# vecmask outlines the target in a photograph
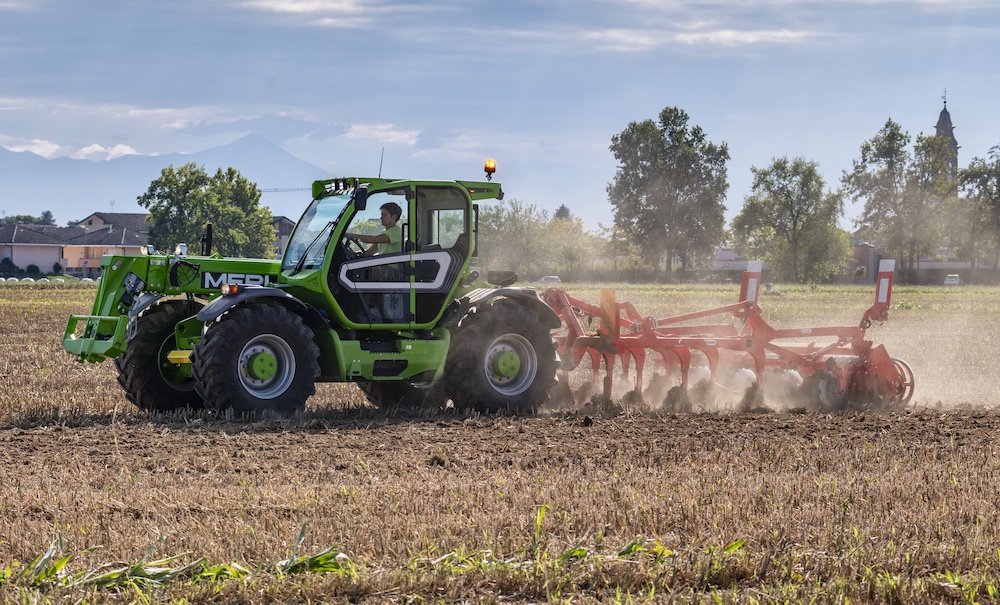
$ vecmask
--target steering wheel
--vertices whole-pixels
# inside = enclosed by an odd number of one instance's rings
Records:
[[[365,256],[366,250],[362,243],[356,238],[344,236],[342,240],[342,244],[345,250],[348,260],[352,260]]]

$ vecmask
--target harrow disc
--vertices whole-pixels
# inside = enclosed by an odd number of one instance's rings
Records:
[[[901,381],[897,388],[897,392],[898,402],[902,405],[907,405],[913,396],[915,383],[913,372],[909,365],[901,359],[897,358],[892,358],[893,363],[899,372],[901,377]]]
[[[914,378],[912,369],[906,362],[898,358],[891,358],[894,367],[898,374],[898,380],[891,380],[874,374],[868,376],[868,390],[871,397],[877,402],[899,406],[904,406],[908,404],[914,394]]]

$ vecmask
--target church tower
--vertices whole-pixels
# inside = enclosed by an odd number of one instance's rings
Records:
[[[958,172],[958,152],[959,146],[954,135],[954,128],[947,107],[946,95],[942,97],[944,106],[939,115],[938,121],[936,125],[936,136],[945,138],[948,142],[948,147],[950,151],[949,165],[950,171],[950,180],[956,180]]]

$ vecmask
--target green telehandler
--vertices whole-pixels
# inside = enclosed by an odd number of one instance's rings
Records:
[[[512,287],[517,275],[493,271],[482,277],[471,265],[477,246],[477,201],[504,198],[500,184],[490,181],[496,164],[488,161],[486,182],[345,178],[314,181],[311,202],[296,225],[280,260],[227,258],[211,253],[211,230],[208,226],[201,255],[187,255],[183,244],[170,255],[150,250],[139,256],[103,256],[100,282],[91,315],[71,315],[63,339],[64,348],[80,361],[97,362],[113,358],[127,398],[140,409],[162,411],[202,407],[241,415],[269,413],[284,416],[303,410],[317,382],[355,382],[375,406],[440,407],[451,401],[455,408],[489,412],[506,409],[532,411],[547,400],[559,367],[551,330],[560,326],[560,319],[531,288]],[[402,252],[370,255],[354,234],[380,234],[380,207],[394,201],[401,207]]]

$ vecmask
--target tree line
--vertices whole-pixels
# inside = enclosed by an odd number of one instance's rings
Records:
[[[491,264],[502,261],[530,275],[564,270],[571,278],[600,277],[609,268],[618,276],[670,281],[688,278],[709,266],[717,248],[729,244],[743,257],[767,261],[776,280],[804,283],[825,282],[852,269],[851,235],[839,227],[846,199],[864,204],[854,227],[887,258],[895,258],[903,280],[910,279],[919,258],[945,248],[976,266],[1000,267],[1000,144],[959,170],[947,137],[932,135],[912,136],[890,118],[876,135],[860,146],[860,155],[833,190],[823,179],[816,162],[800,157],[776,157],[765,167],[752,167],[753,181],[742,207],[727,230],[724,219],[728,154],[727,144],[711,142],[699,126],[689,124],[689,116],[677,107],[666,107],[655,120],[634,121],[612,139],[610,148],[619,165],[607,192],[615,222],[590,235],[571,219],[548,215],[516,199],[490,208],[481,216],[481,236]],[[577,258],[590,259],[586,263],[572,262]]]
[[[828,281],[852,268],[851,235],[839,227],[847,199],[864,204],[854,226],[888,258],[895,258],[904,281],[920,257],[945,247],[976,266],[1000,267],[1000,145],[992,147],[986,158],[973,158],[966,168],[957,169],[955,152],[943,136],[911,135],[890,118],[876,135],[861,144],[860,153],[834,190],[822,179],[817,162],[800,157],[774,157],[766,167],[752,167],[753,182],[740,210],[727,229],[724,218],[729,154],[727,143],[716,143],[678,107],[665,107],[656,120],[633,121],[611,139],[610,150],[619,164],[606,190],[614,221],[591,233],[564,204],[553,214],[517,198],[480,206],[478,263],[484,268],[513,270],[528,280],[555,273],[567,280],[673,281],[692,278],[709,267],[719,246],[731,246],[743,257],[767,261],[775,280],[804,283]],[[269,209],[260,205],[260,190],[233,168],[210,174],[194,163],[165,169],[137,202],[151,214],[150,241],[157,248],[169,249],[175,241],[198,242],[208,221],[213,223],[217,252],[228,256],[272,257],[275,236]],[[7,217],[8,221],[55,224],[50,211],[39,217]]]

